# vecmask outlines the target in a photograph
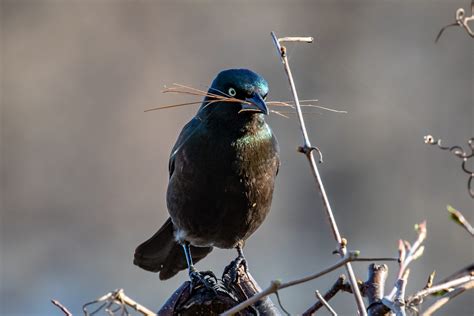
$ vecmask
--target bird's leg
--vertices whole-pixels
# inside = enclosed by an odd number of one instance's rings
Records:
[[[246,273],[248,271],[248,267],[247,262],[244,256],[243,252],[243,248],[241,244],[239,244],[236,248],[236,249],[238,253],[238,257],[234,260],[236,260],[236,265],[237,267],[241,265],[243,265]]]
[[[238,257],[232,261],[232,262],[229,266],[229,270],[226,272],[229,274],[230,278],[233,282],[236,282],[238,277],[240,266],[243,266],[245,274],[246,273],[248,272],[248,267],[247,262],[244,256],[242,248],[242,244],[237,244],[236,249],[238,253]]]
[[[188,242],[184,242],[180,244],[183,248],[183,249],[188,267],[188,272],[190,276],[192,273],[197,271],[194,267],[192,259],[192,257],[189,244]]]
[[[214,288],[217,282],[215,276],[209,270],[209,273],[201,273],[194,267],[191,254],[190,247],[188,242],[184,242],[180,244],[182,245],[188,267],[188,273],[194,288],[200,284],[204,285],[208,289],[216,292]]]

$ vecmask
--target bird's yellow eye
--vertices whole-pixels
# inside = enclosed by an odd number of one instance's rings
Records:
[[[231,87],[230,89],[229,87],[228,94],[232,97],[236,96],[236,94],[237,94],[235,89]]]

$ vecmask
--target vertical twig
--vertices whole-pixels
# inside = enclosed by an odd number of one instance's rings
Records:
[[[427,232],[426,224],[426,220],[414,226],[416,230],[418,235],[416,241],[411,245],[406,241],[399,240],[400,266],[398,274],[397,281],[402,279],[409,276],[405,275],[405,274],[408,269],[409,264],[413,261],[421,257],[424,251],[424,247],[422,244],[426,238]],[[407,280],[396,284],[387,298],[389,300],[393,300],[396,296],[400,289],[399,285],[403,285]]]
[[[292,38],[283,38],[279,40],[273,31],[271,35],[285,69],[293,95],[301,131],[303,138],[303,146],[299,148],[299,151],[305,154],[310,164],[311,170],[321,195],[325,211],[330,223],[333,234],[339,246],[338,252],[341,257],[346,257],[347,249],[346,247],[347,241],[341,237],[340,233],[331,208],[316,162],[312,151],[318,149],[312,146],[309,139],[302,112],[301,107],[288,61],[285,47],[280,45],[280,42],[286,41],[284,42],[292,41]],[[367,315],[364,303],[358,287],[356,279],[351,265],[348,261],[345,266],[360,315],[366,316]],[[313,38],[305,38],[307,42],[312,42]],[[301,36],[296,41],[301,42]]]

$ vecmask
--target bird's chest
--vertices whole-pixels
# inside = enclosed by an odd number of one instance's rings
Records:
[[[276,143],[269,128],[265,126],[261,129],[240,133],[212,133],[208,131],[195,137],[177,156],[175,171],[170,182],[168,194],[168,202],[170,213],[176,226],[195,244],[204,245],[212,244],[225,248],[232,247],[240,240],[244,239],[258,227],[269,211],[273,189],[274,181],[278,167],[278,151]]]
[[[261,188],[267,184],[272,186],[278,163],[277,152],[271,130],[265,123],[259,128],[248,130],[224,131],[217,129],[208,130],[195,138],[181,153],[177,162],[175,174],[183,180],[179,182],[191,185],[194,189],[203,190],[201,196],[208,194],[221,197],[225,200],[230,197],[246,200],[252,196],[262,193],[269,194]]]
[[[248,177],[258,177],[267,172],[272,168],[275,153],[272,140],[272,133],[269,127],[266,125],[254,131],[248,132],[234,139],[230,144],[233,157],[230,167],[231,170],[241,176]]]
[[[203,155],[207,157],[203,163],[209,168],[218,174],[226,175],[230,177],[236,176],[242,181],[249,177],[259,177],[259,175],[268,171],[267,169],[271,167],[275,153],[272,140],[272,132],[266,124],[261,127],[256,129],[225,133],[219,132],[213,132],[211,137],[203,141],[206,153]]]

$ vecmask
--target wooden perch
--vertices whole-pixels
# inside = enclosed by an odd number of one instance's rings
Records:
[[[224,269],[224,273],[221,279],[216,279],[216,283],[212,290],[201,285],[193,288],[190,281],[184,282],[181,287],[177,289],[161,308],[158,312],[158,316],[167,316],[178,315],[182,316],[189,315],[217,315],[226,311],[233,307],[239,303],[246,300],[262,290],[261,289],[250,273],[240,266],[237,272],[237,278],[232,281],[229,273],[232,263]],[[266,315],[271,316],[280,315],[280,313],[268,296],[253,305],[239,312],[235,315]]]
[[[365,289],[364,293],[368,300],[368,316],[386,316],[390,315],[390,309],[381,302],[384,296],[384,292],[385,284],[388,274],[388,268],[386,264],[382,265],[370,264],[368,270],[368,279],[365,283]]]

